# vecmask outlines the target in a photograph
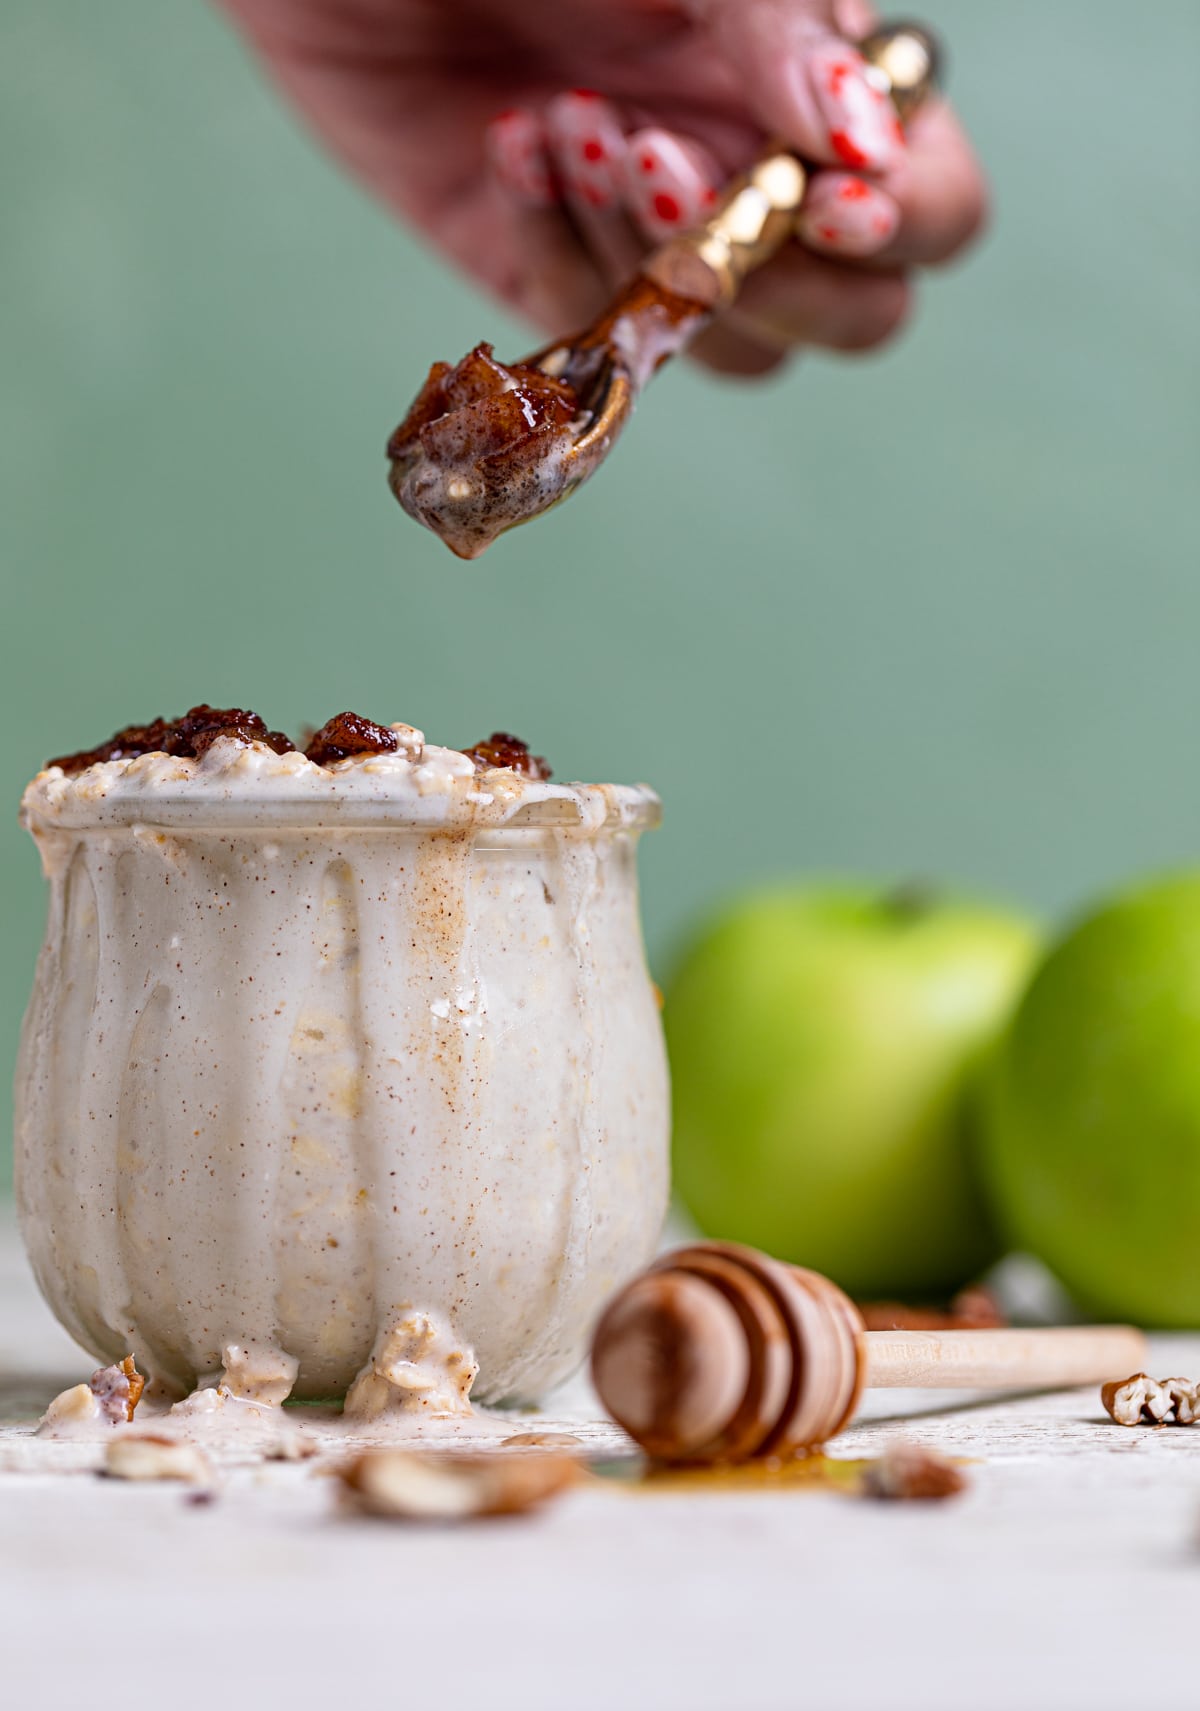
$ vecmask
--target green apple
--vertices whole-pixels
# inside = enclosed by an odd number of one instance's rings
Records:
[[[1026,982],[1040,944],[1033,924],[1011,912],[908,888],[891,892],[853,882],[796,885],[736,902],[692,947],[667,990],[664,1016],[674,1083],[674,1184],[683,1203],[706,1233],[748,1243],[823,1272],[856,1296],[946,1294],[972,1279],[999,1251],[972,1170],[966,1085],[979,1059],[1001,1029]]]
[[[1044,1261],[1084,1308],[1097,1314],[1174,1327],[1200,1325],[1200,873],[1156,880],[1110,902],[1075,927],[1055,947],[1032,983],[988,1072],[983,1102],[982,1163],[996,1206],[1013,1238]]]

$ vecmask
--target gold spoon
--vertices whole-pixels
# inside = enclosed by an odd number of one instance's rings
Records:
[[[389,484],[403,508],[465,559],[479,557],[499,534],[557,505],[592,475],[612,449],[649,378],[735,300],[748,276],[772,258],[790,237],[807,187],[808,169],[792,152],[774,145],[728,185],[705,223],[655,249],[600,316],[580,334],[554,343],[513,365],[500,364],[482,344],[458,365],[435,364],[421,392],[388,443]],[[933,34],[917,24],[901,23],[876,30],[858,46],[903,124],[936,85],[940,54]]]

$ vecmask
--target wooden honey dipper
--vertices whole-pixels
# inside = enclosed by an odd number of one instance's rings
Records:
[[[611,1300],[597,1327],[592,1348],[592,1382],[609,1413],[651,1456],[664,1461],[710,1463],[789,1455],[821,1445],[848,1426],[865,1387],[1057,1389],[1098,1382],[1144,1366],[1145,1344],[1141,1331],[1121,1325],[1036,1329],[867,1332],[853,1302],[822,1275],[733,1244],[705,1241],[667,1253]]]

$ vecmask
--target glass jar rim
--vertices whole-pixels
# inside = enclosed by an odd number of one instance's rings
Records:
[[[144,828],[203,834],[230,831],[340,830],[411,831],[429,835],[544,828],[578,836],[647,831],[661,824],[661,800],[649,786],[536,783],[510,795],[489,791],[412,793],[288,789],[275,780],[264,790],[231,790],[193,780],[143,791],[80,792],[75,778],[63,778],[48,789],[44,772],[25,790],[20,820],[34,834]]]

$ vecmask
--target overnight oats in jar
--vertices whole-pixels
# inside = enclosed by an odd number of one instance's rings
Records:
[[[579,1364],[601,1303],[654,1249],[668,1197],[668,1089],[658,1006],[645,964],[637,902],[636,843],[661,810],[647,787],[558,785],[519,741],[499,735],[465,753],[428,744],[417,730],[340,715],[299,752],[250,713],[197,708],[182,720],[125,731],[101,748],[46,767],[25,791],[21,818],[37,841],[51,890],[49,921],[23,1034],[17,1076],[17,1191],[24,1236],[41,1290],[68,1331],[97,1358],[118,1363],[131,1349],[163,1398],[215,1387],[256,1402],[338,1398],[358,1417],[542,1396]]]

